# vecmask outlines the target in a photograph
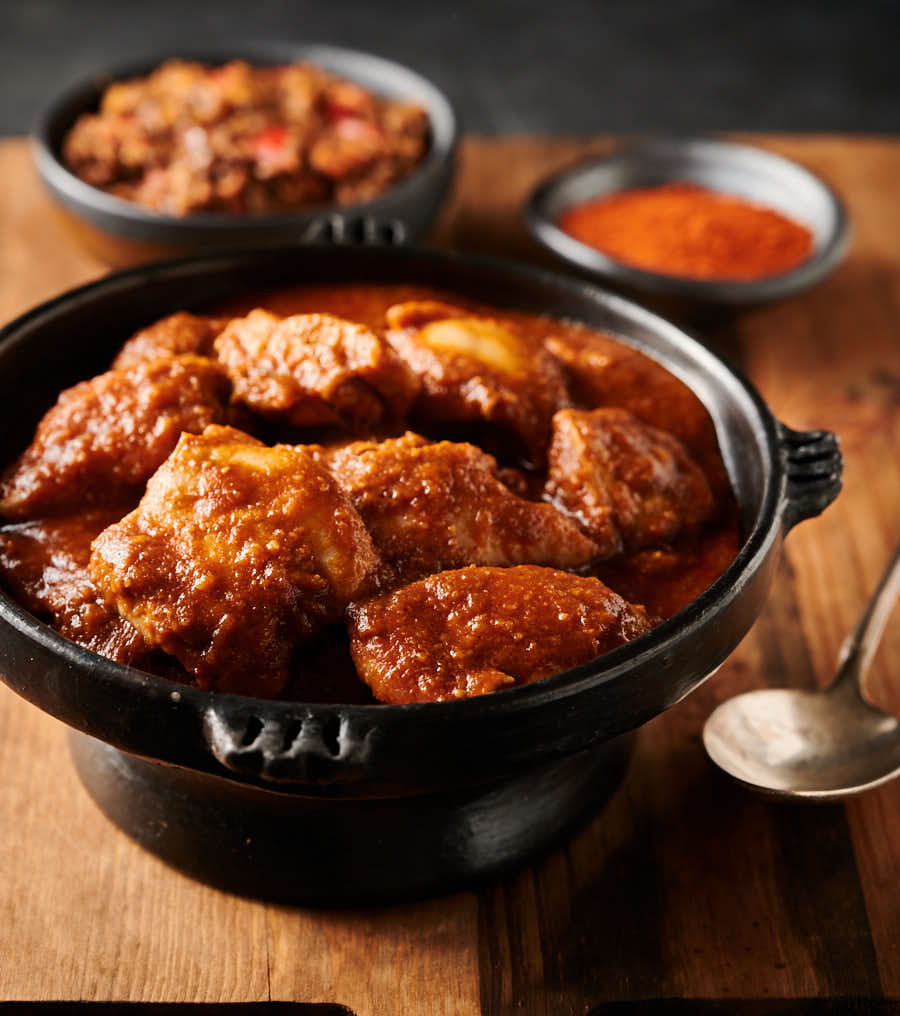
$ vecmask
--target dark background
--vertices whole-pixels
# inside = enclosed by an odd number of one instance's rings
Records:
[[[133,56],[234,39],[275,38],[337,43],[370,50],[400,60],[428,75],[456,101],[467,130],[486,133],[529,131],[560,133],[661,130],[748,129],[807,131],[898,132],[900,121],[900,0],[590,0],[460,0],[434,4],[424,0],[217,0],[0,0],[0,134],[26,133],[39,106],[68,80]]]

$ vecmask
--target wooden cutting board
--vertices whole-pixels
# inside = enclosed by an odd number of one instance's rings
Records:
[[[102,818],[73,776],[62,726],[0,687],[0,1000],[96,1000],[218,1003],[273,1000],[342,1004],[358,1016],[508,1014],[565,1016],[620,999],[608,1012],[792,1013],[893,1011],[900,996],[900,780],[843,805],[804,807],[769,803],[733,786],[706,762],[700,742],[701,725],[716,703],[744,689],[767,685],[811,686],[829,679],[840,643],[871,591],[900,531],[900,139],[768,136],[749,139],[799,160],[832,182],[848,204],[853,230],[852,254],[831,280],[804,297],[706,326],[702,336],[753,379],[780,419],[799,429],[824,427],[840,434],[846,461],[845,489],[832,509],[791,533],[767,608],[753,630],[712,682],[642,729],[628,779],[603,813],[565,848],[486,888],[419,904],[370,910],[316,911],[267,905],[229,896],[186,879],[137,847]],[[549,262],[527,238],[519,220],[523,197],[544,173],[611,142],[516,137],[465,141],[454,195],[432,237],[437,244]],[[70,247],[34,177],[24,140],[0,142],[0,316],[4,321],[51,295],[103,273],[104,268]],[[870,676],[873,697],[900,714],[900,627],[897,614]]]

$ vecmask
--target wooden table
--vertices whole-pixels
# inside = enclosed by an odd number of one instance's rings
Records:
[[[759,1001],[860,998],[859,1011],[893,1012],[900,995],[900,780],[842,805],[803,807],[767,803],[730,784],[707,764],[699,741],[702,723],[716,703],[744,689],[768,684],[810,686],[830,676],[839,644],[871,590],[900,530],[900,140],[785,136],[754,139],[803,162],[832,182],[846,199],[853,225],[853,252],[835,276],[808,296],[722,322],[704,336],[752,377],[780,419],[797,428],[826,427],[840,434],[846,459],[845,489],[832,509],[791,533],[767,609],[713,682],[643,728],[627,780],[603,813],[565,848],[487,888],[414,905],[359,911],[313,911],[248,902],[196,884],[145,853],[104,820],[81,789],[68,762],[63,726],[0,687],[0,1000],[72,999],[219,1002],[281,1000],[342,1003],[359,1016],[431,1014],[582,1014],[599,1003],[626,1000],[609,1012],[846,1012],[844,1006]],[[588,150],[603,150],[608,143],[520,138],[466,141],[455,194],[433,237],[440,244],[542,259],[519,225],[518,208],[536,178]],[[0,143],[0,319],[104,271],[68,245],[33,177],[23,141]],[[900,712],[900,625],[893,623],[871,674],[875,700]],[[674,999],[710,1000],[680,1006]]]

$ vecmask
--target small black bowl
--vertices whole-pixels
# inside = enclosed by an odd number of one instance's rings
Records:
[[[548,848],[597,810],[622,776],[633,730],[685,696],[718,667],[748,631],[764,602],[784,536],[798,522],[822,512],[840,490],[840,455],[833,434],[795,432],[776,422],[756,391],[713,353],[664,319],[593,285],[500,261],[431,251],[319,245],[225,253],[131,269],[68,293],[16,319],[0,333],[0,397],[9,425],[0,432],[0,464],[18,455],[58,390],[105,368],[118,346],[133,330],[176,309],[203,310],[221,301],[278,285],[366,282],[423,284],[457,291],[472,299],[574,319],[615,334],[659,361],[693,388],[711,413],[742,516],[743,542],[735,561],[697,600],[644,636],[593,661],[533,684],[469,700],[394,706],[323,704],[253,699],[181,686],[103,658],[67,641],[0,590],[0,677],[16,692],[73,727],[73,751],[83,783],[108,816],[147,848],[197,878],[244,893],[288,901],[329,904],[396,899],[456,888]]]
[[[409,240],[421,237],[434,219],[452,179],[458,134],[457,118],[449,99],[423,76],[399,64],[368,53],[327,45],[281,42],[261,42],[225,48],[157,55],[99,72],[63,90],[39,116],[33,134],[33,154],[40,177],[53,197],[65,223],[88,250],[108,264],[123,266],[160,258],[243,245],[298,242],[324,213],[334,210],[383,222],[394,222]],[[261,214],[197,213],[181,217],[154,212],[85,183],[67,168],[60,157],[64,137],[80,114],[96,110],[105,87],[115,81],[147,74],[166,59],[174,56],[216,65],[240,58],[256,65],[285,64],[300,61],[315,64],[358,83],[379,95],[418,102],[428,111],[431,131],[431,145],[421,165],[409,176],[369,202],[346,206],[320,206]]]
[[[797,295],[822,281],[840,262],[848,246],[847,216],[840,200],[824,182],[799,164],[759,148],[711,138],[647,139],[608,156],[588,159],[541,182],[531,197],[525,211],[527,226],[539,242],[567,263],[621,289],[668,307],[747,307]],[[755,281],[703,280],[646,271],[619,261],[570,236],[558,224],[560,216],[570,207],[591,199],[631,189],[652,187],[675,182],[690,182],[766,206],[806,226],[814,236],[811,256],[794,270]]]

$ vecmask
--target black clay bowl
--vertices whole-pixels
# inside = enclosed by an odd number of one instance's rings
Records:
[[[784,536],[798,521],[820,513],[840,488],[840,456],[832,434],[794,432],[776,422],[756,392],[718,358],[671,323],[593,285],[502,262],[432,251],[317,246],[222,254],[137,268],[105,278],[41,306],[6,327],[0,341],[0,395],[8,424],[0,437],[0,462],[8,461],[26,444],[39,417],[62,387],[104,369],[118,344],[134,329],[180,307],[198,310],[239,293],[281,284],[358,280],[431,284],[487,301],[578,319],[620,335],[689,382],[713,416],[742,513],[745,538],[737,559],[713,586],[673,618],[625,647],[545,681],[476,699],[404,706],[308,704],[220,695],[186,687],[107,661],[65,640],[0,591],[0,675],[16,692],[75,728],[74,751],[83,781],[108,816],[150,849],[196,877],[249,894],[318,904],[390,899],[450,889],[520,860],[558,840],[598,809],[621,775],[632,730],[684,697],[723,662],[760,612]]]
[[[66,225],[83,245],[108,264],[124,266],[159,258],[245,245],[297,242],[327,207],[242,216],[219,213],[201,213],[181,217],[156,213],[83,182],[66,168],[60,157],[63,138],[80,114],[96,110],[103,90],[113,81],[145,74],[173,55],[217,65],[237,58],[259,65],[283,64],[299,61],[314,63],[358,83],[380,95],[418,102],[428,111],[431,129],[431,146],[423,163],[408,177],[369,202],[341,208],[342,212],[400,223],[408,239],[420,238],[434,219],[452,179],[458,132],[456,115],[448,98],[425,78],[400,64],[363,52],[326,45],[280,42],[257,42],[204,50],[161,54],[99,72],[64,89],[39,116],[33,135],[33,155],[40,175]]]
[[[794,296],[821,282],[838,264],[846,251],[848,235],[846,214],[839,199],[823,181],[800,165],[763,149],[712,138],[651,139],[627,147],[607,157],[586,160],[541,182],[526,207],[526,222],[537,240],[568,264],[622,289],[670,307],[745,307]],[[813,248],[809,259],[792,271],[754,281],[700,280],[645,271],[614,259],[572,237],[558,226],[559,217],[572,205],[625,190],[656,186],[674,182],[690,182],[771,208],[807,227],[812,232]]]

